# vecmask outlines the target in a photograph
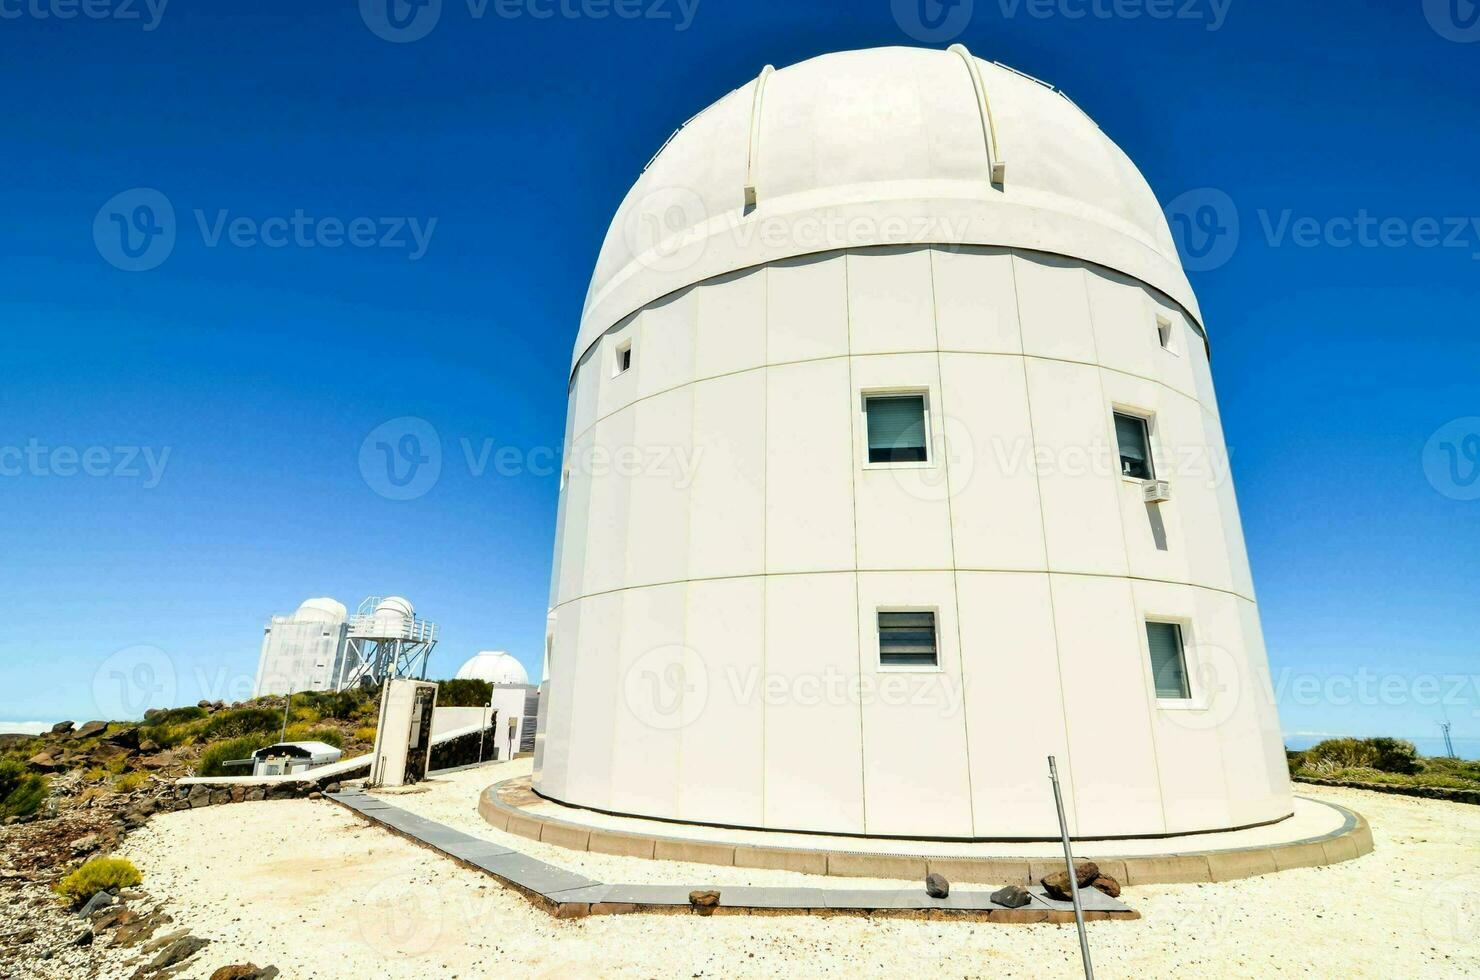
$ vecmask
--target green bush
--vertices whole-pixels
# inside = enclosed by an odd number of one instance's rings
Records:
[[[200,707],[194,705],[163,710],[147,719],[149,726],[178,725],[208,717],[208,712]]]
[[[132,887],[141,883],[141,876],[133,864],[126,859],[110,857],[99,857],[88,861],[53,886],[55,892],[71,901],[74,906],[82,905],[98,892],[116,888]]]
[[[225,762],[250,758],[253,752],[277,742],[275,735],[255,734],[214,742],[206,748],[196,765],[195,775],[202,777],[240,775],[251,775],[251,768],[246,766],[226,766]]]
[[[1392,738],[1379,737],[1366,739],[1341,738],[1322,741],[1304,752],[1303,768],[1319,773],[1340,769],[1368,769],[1397,774],[1412,774],[1420,771],[1416,747],[1410,742]]]
[[[491,696],[491,684],[487,681],[472,679],[455,679],[438,682],[437,703],[438,707],[480,707],[488,704]]]
[[[45,777],[28,771],[25,765],[15,760],[0,761],[0,817],[29,816],[38,810],[48,795],[49,785]]]
[[[206,740],[233,739],[257,733],[277,732],[281,730],[283,717],[281,712],[266,708],[245,707],[222,712],[212,716],[201,732]]]
[[[360,688],[334,692],[304,692],[294,696],[294,706],[314,710],[322,717],[344,720],[354,718],[364,705],[370,704],[373,711],[378,709],[378,688]]]

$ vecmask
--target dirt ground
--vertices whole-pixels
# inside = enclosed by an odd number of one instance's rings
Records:
[[[1074,927],[896,919],[661,915],[629,915],[557,921],[493,881],[367,824],[331,802],[302,800],[240,804],[161,815],[130,837],[122,853],[136,861],[152,894],[163,896],[175,921],[212,942],[179,977],[205,977],[222,964],[246,962],[277,966],[285,977],[469,977],[515,972],[539,977],[671,977],[808,975],[1073,976],[1079,967]],[[1221,884],[1127,887],[1122,898],[1144,915],[1141,921],[1091,923],[1089,942],[1101,977],[1184,976],[1480,976],[1480,807],[1345,790],[1299,787],[1299,792],[1341,803],[1368,816],[1377,851],[1353,862]],[[599,856],[602,866],[583,869],[605,880],[739,883],[819,882],[824,879]],[[513,774],[513,765],[458,775],[403,799],[407,808],[464,817],[474,812],[477,786]],[[105,963],[100,976],[126,976],[125,967]],[[509,837],[530,854],[541,845]],[[575,854],[564,852],[568,867],[582,867]]]

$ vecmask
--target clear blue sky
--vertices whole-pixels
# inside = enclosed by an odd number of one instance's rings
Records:
[[[614,208],[654,149],[689,115],[758,72],[831,50],[920,42],[907,0],[699,2],[689,22],[677,0],[630,0],[631,8],[668,17],[565,16],[555,3],[464,0],[446,0],[425,38],[394,44],[373,33],[355,0],[221,4],[173,0],[156,19],[147,4],[93,0],[105,17],[58,18],[53,0],[0,1],[0,82],[5,93],[0,240],[0,446],[41,454],[0,456],[0,720],[53,720],[94,714],[93,677],[115,650],[157,646],[175,667],[179,701],[251,681],[264,621],[309,596],[403,592],[443,626],[434,675],[480,648],[507,648],[538,672],[557,488],[554,476],[474,474],[460,444],[559,447],[568,359],[590,268]],[[1177,1],[1192,18],[1114,15],[1148,8],[1130,0],[977,0],[955,41],[1062,87],[1132,156],[1165,204],[1193,188],[1221,189],[1241,221],[1236,250],[1193,278],[1213,338],[1214,368],[1274,674],[1352,680],[1353,693],[1283,699],[1285,730],[1434,735],[1439,712],[1416,681],[1480,673],[1480,503],[1444,477],[1429,436],[1450,420],[1480,415],[1480,219],[1456,233],[1443,219],[1480,216],[1480,42],[1436,0],[1289,3]],[[406,247],[243,247],[213,233],[220,219],[290,217],[322,218],[406,218],[433,232],[418,258],[409,230],[395,233]],[[368,487],[357,462],[367,432],[401,415],[428,419],[443,444],[441,478],[415,500],[388,500]],[[138,186],[160,190],[176,213],[174,248],[155,269],[129,273],[104,260],[93,221],[112,196]],[[1340,227],[1306,247],[1280,230],[1286,209],[1292,219],[1391,218],[1420,238],[1419,218],[1435,218],[1458,247],[1343,246]],[[1480,738],[1480,694],[1472,681],[1447,706],[1458,737]],[[95,451],[91,468],[140,475],[74,476],[63,448]],[[1402,678],[1399,696],[1363,695],[1359,672]],[[1462,451],[1477,422],[1441,438]],[[593,0],[565,0],[567,11],[594,13]]]

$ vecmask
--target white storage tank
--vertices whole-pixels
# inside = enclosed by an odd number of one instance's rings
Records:
[[[616,213],[595,269],[573,354],[536,790],[570,804],[638,816],[783,830],[937,838],[1054,838],[1058,831],[1044,757],[1058,756],[1072,833],[1082,837],[1181,834],[1276,821],[1292,812],[1285,758],[1210,368],[1207,332],[1155,196],[1129,158],[1061,93],[956,47],[949,51],[895,48],[837,53],[761,74],[691,119],[654,158]]]

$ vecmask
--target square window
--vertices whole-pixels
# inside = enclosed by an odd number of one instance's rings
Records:
[[[1173,331],[1172,322],[1159,316],[1157,319],[1157,328],[1159,344],[1163,349],[1172,350]]]
[[[632,364],[632,342],[628,340],[616,347],[613,377],[622,374],[629,370]]]
[[[935,612],[931,611],[891,612],[879,611],[878,616],[880,666],[921,667],[938,667]]]
[[[869,463],[920,462],[928,460],[925,411],[925,396],[921,394],[866,396],[865,403],[867,423],[868,459]]]
[[[1147,621],[1146,626],[1150,659],[1157,699],[1189,700],[1191,696],[1186,666],[1184,645],[1181,626],[1175,623]]]
[[[1146,418],[1115,412],[1114,422],[1122,475],[1129,478],[1149,480],[1154,478],[1154,470],[1150,448],[1149,432]]]

